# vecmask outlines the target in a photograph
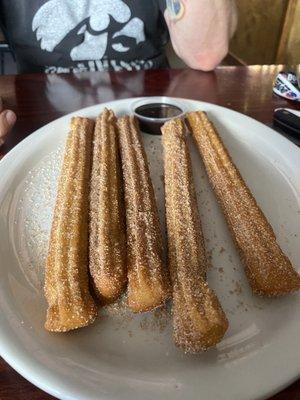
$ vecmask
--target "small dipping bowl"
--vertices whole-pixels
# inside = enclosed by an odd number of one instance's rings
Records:
[[[175,101],[171,98],[165,97],[150,97],[148,98],[144,98],[133,103],[131,109],[136,118],[138,119],[141,131],[147,133],[154,135],[161,135],[161,131],[160,129],[163,124],[169,120],[175,117],[182,117],[185,111],[180,103]]]

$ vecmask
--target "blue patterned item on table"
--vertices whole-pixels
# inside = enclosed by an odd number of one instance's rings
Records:
[[[274,83],[273,90],[274,93],[289,100],[300,101],[300,89],[298,83],[296,74],[292,72],[285,71],[281,71],[277,76]]]

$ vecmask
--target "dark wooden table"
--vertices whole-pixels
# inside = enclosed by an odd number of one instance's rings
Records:
[[[137,96],[167,95],[201,100],[224,106],[248,115],[271,126],[274,107],[287,107],[300,109],[300,105],[290,103],[272,94],[272,85],[275,75],[283,68],[279,66],[253,66],[251,67],[221,67],[212,73],[206,73],[189,70],[172,70],[107,73],[96,72],[77,75],[46,75],[42,74],[11,76],[0,76],[0,95],[3,99],[6,106],[14,110],[19,117],[15,127],[0,150],[0,158],[25,137],[40,127],[57,118],[68,113],[87,106],[112,100]],[[54,398],[39,390],[24,379],[0,359],[0,400],[49,400]],[[300,380],[272,398],[272,400],[300,400]]]

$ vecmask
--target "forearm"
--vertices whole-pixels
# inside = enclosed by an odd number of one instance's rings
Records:
[[[171,19],[167,8],[165,16],[169,28],[171,40],[175,51],[179,57],[183,59],[189,66],[195,69],[208,70],[214,69],[225,56],[227,54],[229,41],[236,28],[237,18],[236,6],[234,0],[181,0],[184,8],[183,16],[178,20]]]

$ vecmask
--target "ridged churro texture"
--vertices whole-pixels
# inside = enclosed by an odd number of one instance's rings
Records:
[[[117,299],[125,289],[127,281],[126,252],[126,235],[124,205],[122,189],[121,164],[117,134],[116,121],[113,111],[105,109],[97,119],[94,133],[93,150],[93,156],[91,178],[90,207],[90,220],[89,255],[90,271],[95,291],[102,304],[110,303]]]
[[[247,276],[253,291],[259,295],[272,296],[284,295],[300,288],[300,276],[294,269],[290,261],[278,245],[274,232],[233,162],[224,145],[217,131],[203,111],[187,113],[187,119],[197,146],[204,163],[211,185],[223,210],[224,214],[245,266]]]
[[[97,311],[94,301],[89,292],[88,261],[88,220],[89,198],[89,188],[91,157],[91,148],[94,122],[86,118],[75,117],[71,118],[71,129],[67,139],[63,161],[61,168],[50,238],[45,277],[45,295],[49,305],[45,327],[48,331],[62,332],[86,326],[93,322],[97,315]]]
[[[169,296],[170,292],[168,275],[164,265],[162,240],[158,212],[156,204],[146,156],[139,130],[134,117],[125,116],[118,119],[119,139],[123,173],[126,210],[127,241],[128,279],[128,305],[135,312],[147,311],[163,304]]]
[[[181,119],[175,119],[166,123],[162,128],[162,137],[164,156],[166,215],[168,243],[168,258],[173,290],[173,333],[175,344],[189,353],[200,352],[218,343],[224,335],[228,327],[228,322],[224,312],[214,292],[209,287],[206,281],[206,273],[208,266],[193,180],[190,157],[186,141],[185,127]]]

